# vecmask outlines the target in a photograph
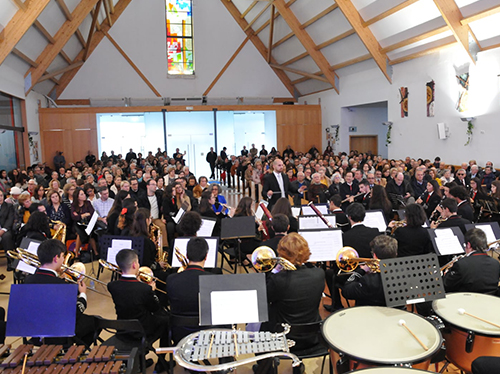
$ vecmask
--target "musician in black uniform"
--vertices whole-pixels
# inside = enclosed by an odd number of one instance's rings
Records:
[[[144,328],[149,343],[153,343],[161,337],[160,346],[166,346],[168,340],[166,335],[168,322],[168,317],[162,308],[158,299],[154,292],[156,285],[155,283],[149,284],[141,283],[137,278],[140,266],[138,257],[136,252],[130,249],[122,249],[116,256],[116,261],[122,272],[121,277],[116,281],[108,283],[108,289],[112,296],[118,320],[119,319],[138,319]]]
[[[354,271],[342,288],[342,293],[345,298],[356,300],[356,306],[386,306],[385,298],[382,283],[381,275],[379,271],[373,271],[366,265],[362,265],[360,271]],[[372,250],[374,259],[388,259],[397,257],[397,242],[395,239],[385,235],[379,235],[370,242],[370,246]]]
[[[416,201],[416,203],[421,205],[424,209],[428,219],[432,214],[441,201],[442,197],[441,191],[438,183],[436,180],[432,180],[427,182],[426,191],[423,196],[419,197]]]
[[[431,229],[439,228],[460,227],[460,228],[464,234],[466,231],[465,225],[472,222],[457,215],[457,201],[453,198],[447,198],[442,201],[441,206],[438,206],[438,210],[441,214],[441,219],[445,220],[441,222],[431,222]]]
[[[466,188],[462,186],[455,186],[450,189],[449,193],[457,202],[457,214],[463,218],[468,220],[472,222],[474,219],[474,212],[470,202],[469,194]]]
[[[274,232],[274,236],[266,241],[262,242],[262,246],[267,246],[274,250],[275,254],[277,251],[278,245],[282,238],[286,236],[290,226],[288,217],[284,214],[277,214],[273,215],[273,219],[271,222],[272,228]]]
[[[431,240],[427,228],[422,227],[426,220],[424,209],[419,204],[408,204],[405,209],[405,214],[406,226],[402,227],[396,228],[392,235],[398,241],[398,257],[412,256],[430,253],[433,249]],[[394,227],[395,223],[393,221],[389,223],[389,227]]]
[[[339,194],[337,194],[330,197],[329,202],[329,213],[335,215],[337,228],[340,228],[344,233],[350,229],[350,223],[347,217],[341,208],[341,198]]]
[[[466,292],[489,293],[494,294],[497,290],[500,277],[500,263],[495,259],[487,255],[485,252],[488,248],[486,234],[480,229],[474,228],[466,232],[464,236],[464,240],[466,244],[465,251],[465,256],[453,264],[444,275],[443,281],[446,292]]]
[[[355,198],[354,197],[354,202],[358,202],[358,203],[362,204],[366,211],[367,209],[368,211],[369,207],[371,190],[369,182],[365,179],[363,179],[359,184],[359,191],[361,195]]]
[[[37,255],[41,265],[34,274],[27,277],[25,283],[28,284],[67,284],[59,275],[62,271],[62,265],[65,259],[66,247],[61,241],[54,239],[50,239],[41,243],[37,250]],[[76,313],[77,312],[75,333],[76,337],[84,342],[88,346],[92,345],[95,326],[94,317],[84,314],[87,304],[86,285],[82,279],[78,283],[78,293]]]

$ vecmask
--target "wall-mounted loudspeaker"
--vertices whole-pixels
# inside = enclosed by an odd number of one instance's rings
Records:
[[[445,123],[437,123],[438,137],[440,139],[446,139],[447,137],[447,133]]]

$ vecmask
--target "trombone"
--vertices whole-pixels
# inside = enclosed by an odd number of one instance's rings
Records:
[[[336,263],[339,268],[339,272],[353,272],[357,267],[361,265],[365,265],[369,267],[371,271],[375,273],[380,272],[380,260],[372,258],[359,258],[359,255],[355,249],[349,246],[345,246],[338,251],[336,258]]]
[[[154,281],[159,282],[163,284],[167,283],[151,274],[148,270],[152,270],[148,267],[141,267],[137,276],[138,280],[144,283],[150,283]],[[99,263],[100,265],[107,269],[120,274],[122,273],[121,269],[117,266],[100,258]],[[156,290],[162,293],[166,294],[166,291],[156,287]]]
[[[74,253],[68,252],[65,257],[64,262],[61,266],[63,270],[59,277],[71,283],[77,284],[80,280],[86,278],[95,283],[99,283],[106,287],[108,283],[106,283],[86,274],[84,264],[80,262],[76,262],[72,265],[68,266],[69,261],[74,257]],[[37,256],[22,248],[17,248],[15,251],[11,250],[7,251],[7,255],[12,258],[23,262],[36,268],[40,268],[41,264]],[[88,287],[88,289],[102,295],[110,297],[110,295],[99,291],[93,287]]]
[[[296,270],[296,267],[288,260],[284,258],[280,257],[276,257],[275,253],[270,247],[266,246],[260,246],[254,250],[251,257],[251,261],[253,266],[257,271],[262,272],[266,272],[270,271],[275,268],[277,269],[277,273],[283,269],[286,270]]]

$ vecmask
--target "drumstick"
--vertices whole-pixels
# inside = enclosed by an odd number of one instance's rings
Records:
[[[490,321],[486,320],[482,318],[466,312],[465,309],[459,307],[458,312],[460,315],[464,315],[464,314],[472,317],[482,321],[486,323],[490,324],[498,328],[500,328],[500,325],[497,324]]]
[[[207,354],[207,359],[210,358],[210,355],[214,339],[214,334],[212,331],[211,336],[211,338]]]
[[[406,329],[418,342],[427,352],[428,348],[417,336],[416,336],[406,324],[405,320],[401,319],[400,321],[399,319],[399,325],[405,327]]]
[[[26,352],[24,356],[23,364],[22,369],[22,370],[21,374],[24,374],[25,372],[26,365],[28,353]]]

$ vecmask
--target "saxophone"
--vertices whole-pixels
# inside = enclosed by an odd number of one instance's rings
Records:
[[[149,229],[149,236],[155,245],[157,250],[156,254],[157,253],[155,261],[159,263],[166,263],[165,269],[169,269],[171,267],[168,263],[168,252],[163,252],[163,240],[161,231],[159,226],[158,226],[151,222]]]
[[[52,239],[56,239],[62,241],[60,242],[65,243],[66,237],[66,224],[65,224],[61,221],[50,220],[53,227],[57,225],[59,225],[59,227],[54,233],[52,236]]]

